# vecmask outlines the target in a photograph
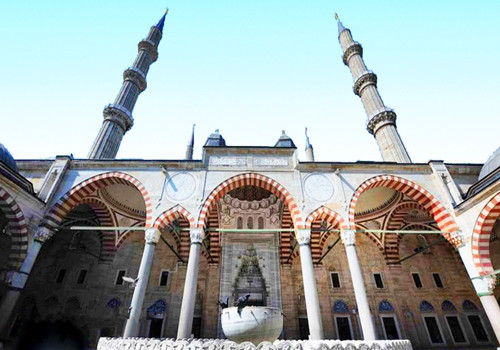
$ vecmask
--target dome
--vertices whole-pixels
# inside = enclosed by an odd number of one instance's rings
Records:
[[[496,150],[488,159],[483,166],[480,172],[478,181],[484,178],[500,166],[500,147],[496,149]]]
[[[210,135],[207,140],[204,146],[207,147],[205,146],[215,147],[226,146],[225,140],[224,139],[220,133],[218,128],[217,130],[216,128],[215,132]]]
[[[5,146],[1,143],[0,144],[0,162],[7,166],[9,168],[16,172],[18,172],[19,171],[16,163],[13,157]]]
[[[275,147],[296,148],[294,147],[296,147],[292,139],[287,135],[286,134],[284,130],[283,129],[282,134],[279,139],[274,146]]]

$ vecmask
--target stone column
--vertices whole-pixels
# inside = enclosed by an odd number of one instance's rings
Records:
[[[191,229],[190,234],[191,245],[190,250],[187,269],[182,301],[177,335],[177,339],[183,339],[190,338],[191,336],[192,327],[196,296],[197,283],[200,255],[202,242],[204,238],[204,231],[201,229],[195,228],[197,229]]]
[[[130,308],[129,309],[129,317],[126,324],[123,337],[135,337],[139,335],[139,322],[143,305],[150,274],[154,255],[156,246],[159,240],[161,234],[159,230],[154,228],[150,228],[145,231],[145,241],[146,241],[135,286]]]
[[[366,291],[360,266],[355,247],[355,230],[342,230],[341,234],[341,238],[345,248],[350,272],[354,290],[364,340],[376,340],[376,335],[375,326],[371,314],[366,293]]]
[[[296,235],[296,236],[300,249],[300,256],[302,273],[305,299],[306,303],[307,314],[311,340],[320,340],[324,338],[323,333],[323,329],[320,310],[319,299],[314,274],[314,270],[310,246],[311,229],[298,229]]]
[[[456,231],[451,234],[451,241],[455,246],[459,253],[463,263],[470,277],[475,290],[483,306],[483,308],[490,322],[498,342],[500,344],[500,307],[494,296],[493,291],[495,287],[496,277],[485,277],[481,278],[473,261],[471,246],[465,244],[465,238],[462,231]]]
[[[34,236],[34,240],[28,250],[27,255],[20,268],[19,271],[10,271],[8,274],[8,282],[9,286],[6,294],[0,305],[0,335],[7,336],[12,325],[8,321],[12,318],[12,314],[15,307],[20,296],[21,291],[23,290],[43,243],[53,235],[52,231],[45,227],[38,227]]]

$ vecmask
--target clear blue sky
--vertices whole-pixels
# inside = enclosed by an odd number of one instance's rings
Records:
[[[123,70],[134,62],[137,52],[137,44],[160,17],[166,6],[170,8],[159,50],[159,58],[148,74],[148,89],[140,95],[134,112],[135,126],[124,136],[118,158],[174,159],[183,158],[192,123],[197,123],[195,158],[201,157],[201,146],[212,131],[218,127],[229,145],[273,145],[284,128],[299,148],[299,157],[304,159],[304,127],[308,126],[317,161],[381,160],[375,140],[365,129],[366,116],[360,100],[352,91],[352,79],[348,68],[342,63],[334,12],[338,12],[344,24],[364,47],[364,58],[368,67],[378,75],[380,92],[386,105],[395,109],[398,115],[398,129],[414,162],[425,162],[431,159],[442,159],[448,162],[484,162],[499,145],[500,117],[496,84],[500,81],[498,36],[500,32],[500,1],[325,1],[261,1],[222,0],[218,1],[133,1],[129,0],[45,1],[26,0],[0,2],[0,38],[3,48],[0,60],[2,70],[0,139],[16,158],[47,158],[72,153],[78,158],[85,158],[101,125],[103,106],[113,101],[121,86]]]

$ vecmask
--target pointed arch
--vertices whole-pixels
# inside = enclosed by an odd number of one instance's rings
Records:
[[[109,172],[94,176],[82,182],[74,187],[61,197],[53,206],[44,219],[44,224],[49,228],[56,228],[67,214],[80,203],[82,199],[97,190],[110,185],[119,184],[130,186],[138,190],[141,194],[145,203],[146,211],[146,227],[152,222],[152,206],[149,193],[140,181],[130,175],[119,172]]]
[[[90,206],[93,210],[97,217],[101,226],[107,226],[112,227],[117,226],[113,219],[110,209],[106,205],[106,204],[99,199],[94,197],[89,197],[81,200],[80,204],[86,204]],[[117,234],[118,234],[116,230],[110,231],[104,230],[106,231],[100,231],[99,235],[101,240],[100,262],[106,262],[108,263],[112,261],[117,248]]]
[[[498,193],[492,198],[491,198],[481,211],[477,219],[473,230],[472,239],[472,254],[474,263],[480,275],[486,275],[493,272],[493,268],[490,257],[490,250],[489,246],[490,242],[490,235],[493,229],[493,227],[496,221],[500,216],[500,193]]]
[[[180,205],[177,205],[165,211],[156,218],[153,225],[154,228],[161,228],[166,226],[172,222],[179,219],[179,217],[183,217],[185,219],[189,222],[189,228],[195,228],[195,220],[190,212]]]
[[[19,268],[26,256],[28,245],[28,230],[26,221],[22,210],[12,196],[0,186],[0,210],[8,221],[7,226],[12,240],[10,253],[8,259],[10,267],[15,268]]]
[[[197,225],[198,228],[204,228],[210,211],[219,200],[230,191],[236,188],[246,186],[253,186],[260,187],[269,191],[278,197],[289,210],[295,228],[299,229],[303,228],[303,221],[300,210],[295,199],[291,195],[283,186],[276,181],[264,175],[255,173],[244,173],[232,177],[222,182],[209,194],[204,203],[200,212]]]
[[[321,206],[309,214],[305,222],[305,229],[311,229],[311,249],[313,262],[317,262],[321,257],[324,245],[328,239],[332,232],[328,231],[328,230],[322,233],[317,221],[326,222],[331,228],[340,229],[348,228],[342,216],[329,208]],[[314,226],[313,223],[317,223]]]
[[[373,188],[382,187],[387,187],[403,193],[420,204],[427,211],[432,215],[440,230],[446,232],[442,235],[453,244],[457,243],[451,240],[450,233],[459,230],[453,218],[442,204],[428,191],[419,185],[409,180],[393,175],[377,175],[363,182],[355,191],[351,199],[349,209],[349,227],[355,228],[355,210],[356,204],[360,196],[366,191]]]

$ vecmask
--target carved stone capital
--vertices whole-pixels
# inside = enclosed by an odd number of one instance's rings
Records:
[[[205,237],[204,230],[199,228],[195,228],[190,230],[190,236],[191,244],[201,244],[203,240]]]
[[[391,124],[395,125],[396,118],[396,114],[393,110],[389,109],[387,109],[377,114],[370,118],[369,119],[367,123],[367,129],[371,134],[375,135],[378,130],[383,126],[388,125],[386,124]]]
[[[145,231],[145,240],[147,244],[157,244],[160,238],[161,234],[161,233],[158,229],[154,228],[150,228]]]
[[[363,50],[361,44],[357,42],[355,42],[353,43],[345,49],[344,53],[342,58],[345,65],[348,65],[349,60],[353,55],[358,54],[362,56],[363,52]]]
[[[497,277],[496,275],[492,275],[484,278],[484,281],[489,292],[493,294],[495,288],[497,284]]]
[[[353,89],[354,93],[359,96],[361,96],[361,93],[364,88],[370,85],[372,85],[376,86],[377,82],[377,78],[376,74],[371,71],[367,71],[359,77],[357,79],[354,84]]]
[[[130,111],[119,105],[113,104],[108,104],[104,109],[103,113],[104,119],[115,123],[122,128],[125,132],[131,129],[133,125],[133,119]]]
[[[125,81],[129,81],[136,85],[139,89],[140,92],[143,92],[146,88],[147,86],[146,77],[143,72],[142,72],[138,69],[133,67],[129,67],[131,68],[126,69],[123,74],[123,77]]]
[[[355,235],[356,231],[354,230],[342,230],[340,234],[341,239],[344,246],[354,246],[355,244]]]
[[[156,61],[158,57],[157,47],[153,41],[146,39],[141,40],[138,45],[138,50],[141,51],[147,51],[151,58],[151,62],[149,63],[152,63]]]
[[[451,232],[449,236],[450,243],[457,249],[465,245],[465,236],[461,230],[456,230],[458,231]]]
[[[296,238],[300,246],[305,245],[310,245],[311,231],[310,229],[297,229],[296,234]]]
[[[53,231],[48,228],[44,226],[39,226],[36,231],[34,235],[34,240],[40,242],[40,243],[44,243],[46,241],[50,238],[51,238],[54,233]]]

